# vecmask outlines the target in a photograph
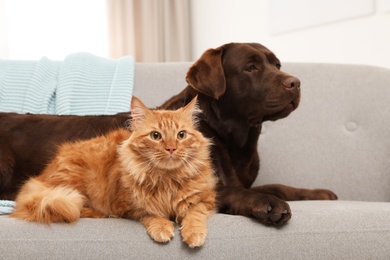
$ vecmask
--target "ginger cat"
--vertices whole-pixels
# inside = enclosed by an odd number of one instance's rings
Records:
[[[140,221],[146,228],[152,239],[158,242],[168,242],[174,235],[174,226],[171,220],[180,223],[182,240],[191,247],[197,247],[204,244],[207,232],[206,221],[215,208],[215,187],[217,180],[213,171],[209,153],[211,142],[195,129],[198,110],[195,97],[186,107],[174,111],[150,110],[138,99],[133,97],[131,108],[132,114],[130,130],[120,129],[90,140],[67,143],[60,146],[56,156],[41,174],[28,180],[22,187],[16,198],[16,207],[11,217],[43,223],[60,222],[74,222],[81,218],[93,217],[98,218],[109,217],[128,218]]]

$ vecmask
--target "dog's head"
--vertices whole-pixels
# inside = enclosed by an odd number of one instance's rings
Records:
[[[187,74],[186,79],[189,85],[199,92],[215,100],[224,111],[219,111],[222,117],[237,118],[245,119],[251,125],[258,125],[267,120],[275,120],[286,117],[299,106],[300,96],[300,82],[297,78],[280,71],[281,64],[278,58],[268,48],[256,43],[230,43],[215,49],[209,49],[197,60],[189,70]]]

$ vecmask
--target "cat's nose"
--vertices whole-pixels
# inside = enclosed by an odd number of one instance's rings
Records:
[[[168,147],[166,147],[166,149],[172,156],[173,153],[176,149],[176,147],[172,146]]]

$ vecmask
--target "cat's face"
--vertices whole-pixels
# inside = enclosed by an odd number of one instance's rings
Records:
[[[153,167],[160,169],[172,170],[181,167],[186,167],[193,172],[197,169],[190,169],[201,163],[202,157],[209,155],[200,154],[204,148],[208,149],[209,145],[209,140],[203,137],[201,133],[195,129],[194,114],[196,111],[196,99],[185,107],[175,111],[155,111],[147,109],[140,104],[133,100],[132,104],[132,134],[129,140],[129,146],[142,160],[147,161]]]

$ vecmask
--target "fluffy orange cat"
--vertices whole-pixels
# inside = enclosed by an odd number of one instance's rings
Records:
[[[174,111],[150,110],[137,98],[133,98],[131,107],[132,111],[131,125],[129,130],[123,129],[113,131],[106,135],[89,140],[63,144],[59,148],[57,155],[41,174],[27,181],[22,187],[17,197],[15,209],[11,217],[44,223],[59,222],[74,222],[83,217],[109,217],[130,218],[140,221],[146,228],[152,239],[158,242],[168,242],[174,235],[174,226],[171,220],[180,223],[182,240],[192,247],[197,247],[204,244],[207,232],[206,221],[215,208],[215,190],[216,180],[209,155],[210,141],[195,129],[197,108],[195,99],[185,107]]]

